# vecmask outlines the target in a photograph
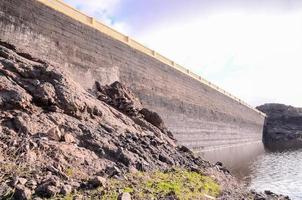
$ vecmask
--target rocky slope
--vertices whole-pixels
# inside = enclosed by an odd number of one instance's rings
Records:
[[[256,108],[267,114],[266,122],[265,124],[263,136],[264,142],[267,147],[275,149],[282,148],[291,148],[302,147],[302,108],[297,108],[281,104],[266,104]]]
[[[103,199],[107,194],[118,193],[120,199],[127,199],[132,191],[125,191],[120,184],[112,184],[118,181],[125,182],[129,185],[139,183],[135,178],[137,173],[145,173],[170,171],[174,169],[189,170],[185,174],[192,178],[192,172],[202,175],[201,179],[214,181],[213,188],[217,183],[220,190],[215,190],[219,199],[240,199],[244,198],[265,199],[281,199],[281,197],[270,193],[264,194],[251,193],[235,180],[223,166],[211,164],[194,155],[190,150],[183,146],[178,146],[172,134],[166,128],[159,115],[143,107],[138,99],[126,88],[121,84],[116,82],[109,86],[102,86],[98,83],[90,91],[86,91],[71,78],[66,70],[60,66],[54,66],[34,58],[27,54],[17,52],[15,47],[0,41],[0,199],[25,199],[56,198],[91,199]],[[207,195],[206,190],[212,190],[206,181],[199,192],[205,192],[204,196],[199,199],[213,198]],[[168,194],[164,193],[159,199],[177,199],[172,189]],[[95,188],[103,188],[100,193],[95,193]],[[144,189],[144,193],[151,192]],[[194,177],[200,176],[193,173]],[[137,199],[134,194],[132,199]],[[167,176],[161,174],[162,178]]]

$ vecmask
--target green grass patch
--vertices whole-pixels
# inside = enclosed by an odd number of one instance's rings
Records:
[[[163,199],[168,196],[172,196],[176,199],[183,200],[197,200],[206,199],[205,195],[216,197],[220,194],[220,187],[213,179],[200,173],[190,171],[182,169],[174,169],[167,172],[158,171],[148,172],[139,172],[126,175],[127,180],[109,179],[105,187],[101,187],[94,190],[88,190],[78,191],[77,194],[70,194],[69,196],[52,198],[56,200],[67,200],[74,199],[75,196],[80,195],[84,196],[85,199],[98,200],[117,200],[120,193],[126,192],[130,193],[133,200],[150,200]]]
[[[177,169],[170,172],[163,172],[159,171],[149,172],[140,172],[133,174],[128,174],[128,180],[123,181],[114,179],[110,180],[106,188],[100,188],[98,191],[99,194],[103,194],[101,199],[106,200],[116,200],[120,192],[129,192],[132,196],[133,199],[143,199],[141,200],[150,199],[157,199],[165,197],[171,195],[181,200],[200,199],[204,199],[204,195],[208,195],[211,196],[216,197],[220,194],[220,189],[219,185],[210,178],[199,173],[180,169]]]

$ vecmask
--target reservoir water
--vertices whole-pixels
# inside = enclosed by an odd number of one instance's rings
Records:
[[[249,174],[245,175],[244,179],[250,188],[254,189],[257,191],[270,190],[276,193],[287,195],[294,200],[302,200],[302,150],[297,150],[295,151],[273,152],[267,152],[262,155],[257,156],[250,164],[249,170]]]
[[[275,193],[287,195],[294,200],[302,200],[302,150],[296,150],[277,152],[265,151],[262,145],[253,145],[247,149],[247,147],[239,147],[236,149],[219,151],[215,153],[205,153],[203,156],[213,162],[220,160],[224,161],[224,163],[232,172],[236,176],[242,181],[251,189],[261,192],[265,190],[269,190]]]

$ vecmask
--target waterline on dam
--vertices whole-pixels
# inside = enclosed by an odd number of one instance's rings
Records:
[[[248,172],[249,168],[249,164],[259,156],[264,154],[265,152],[264,146],[262,142],[263,141],[254,141],[254,142],[239,144],[240,145],[235,145],[222,148],[213,149],[212,151],[202,151],[198,153],[200,155],[207,160],[208,160],[213,163],[220,162],[222,162],[224,166],[225,166],[234,174],[240,179],[250,173]]]

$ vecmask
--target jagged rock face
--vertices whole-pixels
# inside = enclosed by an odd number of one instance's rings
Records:
[[[160,116],[156,113],[144,108],[136,97],[120,83],[116,82],[109,86],[102,86],[97,83],[96,88],[87,91],[70,78],[68,72],[60,66],[53,66],[34,58],[27,54],[18,53],[14,47],[0,41],[0,199],[30,199],[37,196],[48,198],[58,195],[67,195],[76,191],[95,188],[106,184],[106,179],[112,177],[120,179],[126,179],[125,174],[129,172],[170,169],[174,167],[188,168],[192,170],[201,170],[209,176],[213,176],[221,185],[222,190],[221,199],[242,199],[251,194],[244,188],[221,166],[212,165],[196,156],[185,146],[178,147],[173,136],[166,128]],[[123,197],[130,199],[128,194],[122,193]],[[262,199],[271,199],[265,195]],[[272,199],[281,199],[277,196]],[[259,195],[256,193],[251,196]]]
[[[269,147],[275,145],[273,144],[279,145],[285,147],[302,147],[302,108],[297,108],[281,104],[266,104],[256,108],[267,114],[266,122],[264,128],[263,139],[264,137],[264,143]]]
[[[172,135],[163,131],[164,125],[159,116],[151,111],[152,116],[157,116],[156,121],[151,117],[144,117],[148,112],[139,113],[144,108],[137,98],[126,88],[121,84],[117,82],[109,86],[101,86],[97,84],[97,90],[87,91],[70,78],[69,74],[60,66],[53,66],[35,59],[28,55],[18,54],[13,47],[1,42],[0,48],[0,166],[10,165],[23,166],[29,170],[24,178],[37,184],[30,189],[38,194],[42,193],[49,197],[66,190],[65,185],[74,185],[93,176],[99,175],[105,177],[120,176],[127,172],[161,169],[167,169],[172,166],[193,167],[210,165],[194,155],[189,151],[185,151],[177,146]],[[6,177],[0,181],[0,187],[5,188],[10,180],[10,172],[0,170],[0,177]],[[25,188],[23,192],[31,187],[25,184],[17,187]]]
[[[127,115],[130,116],[137,116],[139,112],[142,108],[141,102],[139,100],[130,90],[125,87],[120,83],[116,81],[116,82],[112,83],[111,85],[101,86],[99,82],[96,82],[96,86],[98,99],[103,101],[121,111]]]
[[[96,82],[96,86],[97,92],[96,94],[99,100],[103,101],[112,106],[118,110],[129,116],[133,119],[137,121],[137,118],[142,118],[146,121],[150,123],[154,126],[158,128],[165,133],[169,133],[161,117],[155,112],[151,111],[148,109],[143,107],[139,100],[128,88],[124,87],[121,83],[117,82],[112,83],[111,85],[101,86],[99,82]],[[169,135],[173,138],[173,136]]]

